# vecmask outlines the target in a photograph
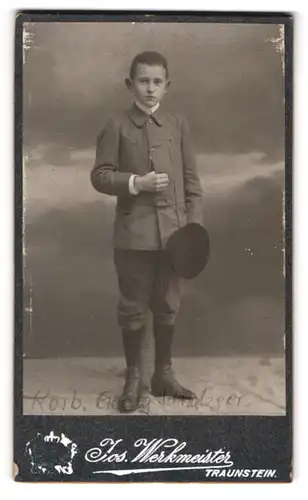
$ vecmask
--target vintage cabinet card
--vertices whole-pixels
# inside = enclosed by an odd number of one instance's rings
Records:
[[[16,16],[15,131],[16,218],[15,441],[15,480],[20,481],[167,482],[290,482],[292,471],[291,412],[291,387],[292,299],[291,295],[292,59],[292,17],[288,14],[139,13],[133,12],[101,13],[23,12]]]

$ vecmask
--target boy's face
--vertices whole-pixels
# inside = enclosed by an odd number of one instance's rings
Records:
[[[135,70],[134,76],[132,80],[128,79],[126,80],[126,84],[129,90],[132,91],[136,99],[147,107],[151,108],[161,101],[168,90],[170,82],[166,77],[166,69],[162,66],[152,66],[145,64],[138,64]]]

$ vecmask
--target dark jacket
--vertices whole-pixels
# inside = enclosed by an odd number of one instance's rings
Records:
[[[98,137],[95,164],[91,173],[92,184],[97,191],[118,197],[114,230],[114,247],[119,248],[149,250],[164,248],[168,238],[175,230],[191,221],[202,223],[202,191],[196,168],[195,158],[192,148],[187,123],[184,117],[158,109],[150,120],[135,104],[130,110],[109,119],[105,127]],[[142,192],[137,195],[129,194],[129,179],[132,174],[143,175],[152,169],[159,173],[167,173],[171,182],[165,190],[158,193],[150,193]]]

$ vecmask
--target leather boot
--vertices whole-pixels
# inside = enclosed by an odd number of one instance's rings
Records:
[[[135,411],[138,407],[142,389],[141,373],[140,369],[141,353],[141,345],[143,337],[144,329],[143,327],[137,330],[122,330],[122,337],[125,356],[127,366],[125,383],[122,394],[119,399],[119,411],[123,413]]]
[[[197,397],[192,391],[181,386],[174,376],[172,370],[171,357],[174,329],[173,325],[154,325],[155,353],[155,371],[151,381],[151,390],[153,395],[159,397],[172,397],[184,399],[194,399]]]

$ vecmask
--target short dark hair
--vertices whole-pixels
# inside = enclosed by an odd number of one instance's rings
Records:
[[[166,74],[166,78],[168,78],[169,74],[167,61],[165,57],[159,53],[154,51],[147,51],[137,54],[131,63],[130,72],[130,78],[133,79],[135,74],[137,65],[140,64],[146,64],[152,66],[162,66],[165,70]]]

